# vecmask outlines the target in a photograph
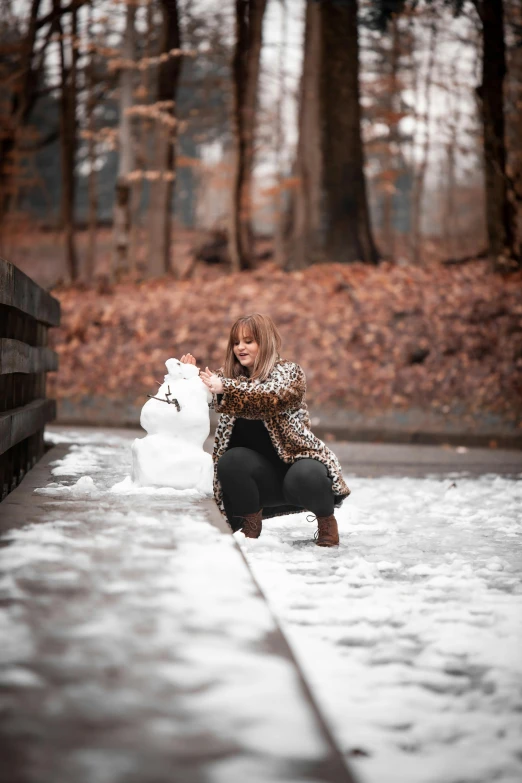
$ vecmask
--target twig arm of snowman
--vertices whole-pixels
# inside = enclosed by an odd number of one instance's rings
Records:
[[[213,407],[217,412],[252,419],[262,419],[269,418],[283,411],[299,408],[303,400],[306,390],[306,377],[301,367],[297,363],[289,362],[275,368],[266,381],[254,384],[246,380],[226,378],[219,374],[223,390],[223,395],[220,402],[217,394],[213,395]]]

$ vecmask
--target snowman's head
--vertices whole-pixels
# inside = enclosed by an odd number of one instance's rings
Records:
[[[165,362],[168,374],[165,378],[165,381],[169,380],[173,381],[183,379],[188,380],[198,375],[199,371],[195,365],[183,363],[174,358],[171,358]]]

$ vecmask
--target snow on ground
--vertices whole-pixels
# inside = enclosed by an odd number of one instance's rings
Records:
[[[353,493],[335,514],[340,524],[341,547],[323,550],[310,543],[316,526],[306,521],[306,514],[284,516],[266,521],[258,541],[235,536],[281,625],[343,750],[364,783],[519,783],[522,779],[522,484],[492,475],[476,479],[455,474],[442,478],[346,478]]]
[[[53,466],[53,481],[39,493],[49,509],[49,522],[16,530],[6,535],[0,553],[0,621],[2,681],[14,694],[37,691],[39,699],[28,702],[27,725],[43,725],[51,732],[66,732],[70,721],[114,724],[114,749],[96,752],[87,746],[59,759],[58,779],[86,779],[95,783],[124,780],[130,763],[137,775],[143,763],[151,769],[187,740],[187,726],[196,726],[201,733],[217,731],[219,742],[236,750],[207,766],[210,782],[293,780],[283,758],[291,725],[289,752],[319,757],[324,750],[309,724],[284,713],[297,697],[292,672],[281,660],[254,649],[271,624],[261,602],[247,609],[238,598],[252,590],[229,536],[223,536],[205,520],[194,495],[174,490],[137,491],[123,480],[130,470],[130,440],[112,433],[53,433],[54,442],[73,444],[68,454]],[[445,477],[368,479],[345,476],[353,492],[339,511],[341,547],[321,550],[312,541],[315,528],[302,513],[268,520],[257,542],[235,535],[282,626],[344,753],[365,783],[519,783],[522,778],[522,563],[521,484],[491,475],[477,479],[454,473]],[[118,731],[131,720],[136,730],[129,745],[149,749],[140,756],[118,746]],[[259,710],[259,722],[249,725],[248,704]],[[272,727],[274,703],[283,711]],[[18,729],[24,730],[24,715],[17,715]],[[224,699],[230,706],[226,712],[219,711]],[[9,708],[9,694],[0,705]]]
[[[41,522],[10,530],[0,538],[0,728],[15,758],[22,759],[24,781],[81,781],[85,783],[121,783],[132,780],[168,783],[175,768],[180,780],[213,783],[255,783],[315,781],[315,775],[304,775],[306,764],[318,770],[330,752],[302,690],[291,660],[275,653],[267,640],[275,629],[273,618],[258,593],[231,536],[223,535],[209,523],[201,506],[189,495],[114,493],[109,490],[129,471],[131,441],[111,436],[111,446],[101,437],[89,437],[52,465],[55,478],[41,495]]]

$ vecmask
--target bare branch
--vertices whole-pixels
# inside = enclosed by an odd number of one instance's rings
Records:
[[[37,21],[35,26],[37,30],[41,29],[61,16],[79,9],[83,5],[87,4],[88,0],[74,0],[67,6],[60,8],[55,6],[48,14]]]
[[[30,153],[38,151],[51,144],[58,140],[60,135],[58,129],[54,129],[47,134],[43,137],[35,142],[29,145],[22,145],[19,150],[23,153]]]

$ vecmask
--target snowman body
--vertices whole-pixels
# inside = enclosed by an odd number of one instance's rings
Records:
[[[156,398],[149,399],[142,408],[140,422],[147,435],[134,441],[132,445],[132,481],[138,485],[170,487],[181,490],[195,489],[206,494],[211,494],[213,473],[212,457],[202,449],[210,430],[209,404],[212,396],[200,377],[195,365],[184,364],[175,359],[169,359],[166,363],[168,373],[164,377],[164,382],[158,390]]]

